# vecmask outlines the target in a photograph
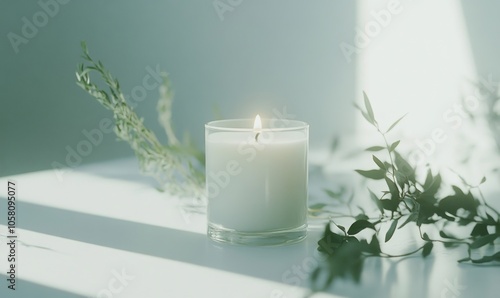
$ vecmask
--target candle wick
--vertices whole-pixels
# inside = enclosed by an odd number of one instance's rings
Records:
[[[258,142],[258,138],[260,134],[260,132],[257,132],[255,136],[255,141]]]

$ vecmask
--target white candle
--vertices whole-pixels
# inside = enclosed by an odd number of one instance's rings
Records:
[[[207,124],[206,143],[206,161],[209,233],[211,229],[225,233],[222,237],[231,239],[214,239],[222,241],[248,243],[248,239],[240,238],[265,238],[264,244],[276,244],[281,236],[285,242],[293,242],[294,238],[301,238],[305,235],[307,219],[307,170],[308,128],[307,124],[299,121],[283,120],[279,128],[260,127],[260,119],[256,119],[253,129],[249,120],[237,120],[217,121]],[[286,238],[288,231],[295,233]],[[271,121],[266,121],[267,125],[276,124]]]

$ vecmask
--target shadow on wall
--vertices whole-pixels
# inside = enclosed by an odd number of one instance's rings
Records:
[[[493,38],[500,35],[500,26],[494,22],[498,22],[498,11],[500,8],[500,3],[496,1],[485,1],[473,4],[469,1],[461,1],[465,18],[467,25],[468,33],[474,55],[474,58],[479,75],[486,77],[491,73],[499,83],[500,79],[500,62],[497,58],[500,47],[500,40]]]
[[[355,3],[324,0],[311,2],[279,0],[270,2],[265,0],[245,1],[221,14],[211,1],[169,1],[149,0],[147,5],[134,1],[76,1],[46,0],[42,1],[0,1],[1,36],[0,49],[4,56],[0,61],[0,85],[2,100],[0,135],[2,142],[0,161],[0,176],[50,168],[53,162],[65,163],[66,156],[88,137],[86,133],[102,127],[102,121],[113,117],[75,85],[74,73],[80,58],[80,41],[87,40],[92,56],[103,61],[106,67],[120,80],[124,93],[133,98],[135,87],[140,86],[149,69],[162,68],[170,73],[176,95],[174,121],[178,132],[189,131],[199,146],[203,144],[203,124],[214,118],[213,108],[216,104],[225,118],[253,118],[256,114],[286,107],[288,112],[311,124],[311,146],[326,145],[334,132],[348,133],[352,128],[352,103],[354,88],[354,62],[347,62],[339,46],[343,42],[352,42],[355,29]],[[114,133],[104,133],[102,139],[78,164],[133,155],[126,144],[115,142]],[[158,124],[155,110],[158,93],[154,88],[137,102],[136,112],[145,118],[145,124],[162,137],[164,133]],[[11,41],[14,34],[28,42]],[[39,3],[55,4],[49,8]]]

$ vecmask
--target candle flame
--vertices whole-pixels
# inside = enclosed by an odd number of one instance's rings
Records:
[[[258,115],[257,115],[254,122],[254,130],[256,131],[260,131],[262,129],[262,125],[260,116]]]

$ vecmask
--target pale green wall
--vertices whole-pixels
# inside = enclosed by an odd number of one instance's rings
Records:
[[[80,40],[86,40],[93,55],[102,61],[118,77],[127,94],[135,86],[142,83],[146,67],[159,65],[171,74],[176,96],[174,121],[178,132],[189,130],[200,145],[203,145],[203,124],[213,118],[212,106],[218,105],[225,118],[252,117],[257,113],[269,113],[272,108],[287,106],[289,112],[310,123],[312,146],[324,146],[335,131],[348,132],[353,128],[351,104],[353,100],[355,63],[347,63],[339,49],[340,42],[352,40],[355,16],[355,8],[351,1],[290,1],[244,0],[220,20],[210,0],[186,1],[73,1],[59,6],[59,11],[25,44],[21,44],[17,55],[8,39],[9,31],[20,35],[24,17],[31,18],[42,9],[36,1],[0,1],[0,176],[49,168],[54,160],[65,164],[66,146],[75,148],[80,141],[86,139],[81,130],[97,128],[100,120],[111,115],[75,85],[75,68],[80,59]],[[113,134],[106,134],[102,143],[94,147],[91,154],[81,161],[85,163],[132,155],[126,143],[116,142]],[[152,90],[145,101],[138,105],[137,112],[146,118],[146,123],[160,135],[162,131],[157,123],[155,110],[157,91]]]

